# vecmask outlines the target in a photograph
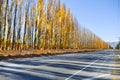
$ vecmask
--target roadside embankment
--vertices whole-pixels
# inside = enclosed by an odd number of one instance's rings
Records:
[[[101,49],[80,49],[82,50],[76,49],[58,49],[52,50],[54,49],[50,50],[24,50],[10,51],[0,51],[0,60],[6,60],[11,59],[22,58],[35,57],[46,56],[55,55],[70,54],[78,53],[85,52],[97,51]]]

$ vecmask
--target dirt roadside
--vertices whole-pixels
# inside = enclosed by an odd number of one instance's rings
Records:
[[[55,50],[51,49],[53,50],[21,50],[17,51],[19,50],[15,51],[0,51],[0,60],[17,59],[15,58],[25,58],[32,57],[30,58],[35,57],[48,56],[52,55],[56,55],[69,54],[80,53],[85,52],[98,51],[98,49],[79,49],[81,50],[77,49],[59,49]]]

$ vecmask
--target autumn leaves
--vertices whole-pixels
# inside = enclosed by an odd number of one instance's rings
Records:
[[[60,4],[60,0],[46,0],[48,1],[42,0],[0,0],[0,50],[17,50],[24,49],[22,50],[35,49],[80,49],[101,49],[101,48],[105,49],[109,48],[109,45],[94,34],[90,31],[89,30],[79,26],[78,22],[77,21],[73,16],[69,9],[66,8],[64,4]]]

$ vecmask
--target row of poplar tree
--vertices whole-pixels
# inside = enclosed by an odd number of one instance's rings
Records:
[[[60,0],[0,0],[0,50],[17,50],[24,49],[22,50],[34,49],[101,49],[101,48],[105,49],[109,48],[109,45],[89,30],[80,26],[77,21],[75,17],[72,14],[69,9],[66,8],[65,5],[60,3]]]

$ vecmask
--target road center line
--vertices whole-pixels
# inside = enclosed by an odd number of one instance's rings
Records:
[[[110,76],[112,74],[102,74],[104,75],[100,75],[95,77],[84,79],[85,80],[91,80],[103,77]],[[104,62],[110,58],[106,57],[108,58],[103,61]],[[112,54],[108,56],[110,56],[115,54]]]
[[[100,60],[102,58],[98,59],[94,61],[80,70],[72,74],[72,75],[65,79],[65,80],[69,80],[71,78],[85,69],[89,67],[93,64]],[[106,61],[108,59],[103,60]],[[111,55],[110,53],[109,57]]]
[[[74,76],[88,67],[89,67],[93,64],[99,60],[100,59],[98,59],[94,61],[85,67],[78,71],[73,74],[64,80],[68,80]]]

